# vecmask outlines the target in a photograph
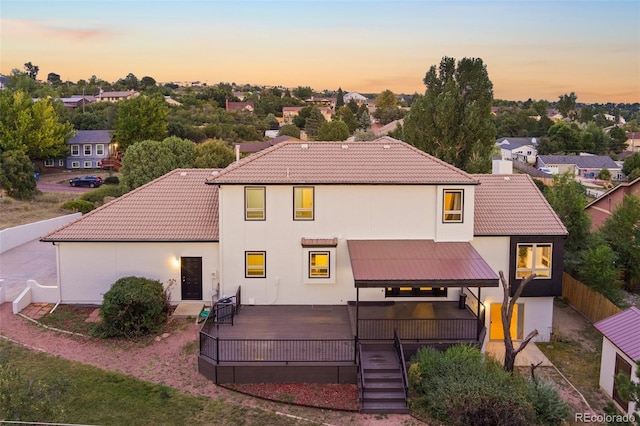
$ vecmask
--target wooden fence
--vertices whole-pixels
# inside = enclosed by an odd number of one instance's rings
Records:
[[[562,296],[567,299],[570,304],[593,323],[601,320],[617,313],[622,310],[601,294],[588,287],[572,277],[568,273],[563,273],[563,285]]]

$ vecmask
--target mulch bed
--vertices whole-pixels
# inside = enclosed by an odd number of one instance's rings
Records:
[[[319,384],[297,383],[258,383],[256,384],[224,384],[223,387],[256,397],[268,400],[311,407],[335,410],[352,411],[359,411],[358,389],[356,384]]]

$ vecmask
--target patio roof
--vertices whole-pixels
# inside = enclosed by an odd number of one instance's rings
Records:
[[[432,240],[347,240],[352,270],[356,287],[377,287],[400,286],[416,287],[420,286],[437,287],[459,287],[463,286],[482,287],[498,287],[499,277],[469,242],[436,242]]]

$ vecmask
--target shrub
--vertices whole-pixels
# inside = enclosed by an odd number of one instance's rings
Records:
[[[95,204],[101,204],[104,198],[108,196],[115,197],[115,198],[119,197],[125,193],[121,185],[104,185],[98,188],[87,192],[83,194],[80,198],[87,201],[91,202]]]
[[[104,183],[107,185],[115,185],[119,184],[119,178],[116,176],[109,176],[104,179]]]
[[[103,303],[100,310],[102,321],[96,328],[96,334],[105,337],[138,337],[161,330],[167,321],[169,309],[169,293],[165,291],[161,282],[145,278],[131,276],[118,279],[104,296]]]
[[[565,420],[569,418],[570,412],[569,405],[562,400],[557,392],[549,382],[541,380],[534,381],[530,381],[530,390],[529,397],[534,407],[536,414],[538,424],[545,425],[558,425],[563,424]]]
[[[61,208],[66,210],[70,210],[76,212],[80,212],[85,214],[91,211],[97,207],[91,202],[80,199],[73,199],[75,200],[70,200],[62,204]]]

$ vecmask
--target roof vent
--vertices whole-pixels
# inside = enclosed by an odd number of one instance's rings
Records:
[[[382,148],[386,149],[390,149],[390,145],[386,144],[382,146],[384,147]]]
[[[342,147],[342,149],[348,149],[348,145],[344,144],[340,147]]]
[[[216,175],[220,173],[219,172],[218,170],[213,170],[212,173],[212,175]]]
[[[183,171],[184,172],[180,172],[180,176],[187,176],[187,172]]]
[[[301,149],[307,149],[309,145],[307,144],[301,144]]]
[[[510,177],[508,176],[504,176],[504,180],[506,181],[510,181]]]

